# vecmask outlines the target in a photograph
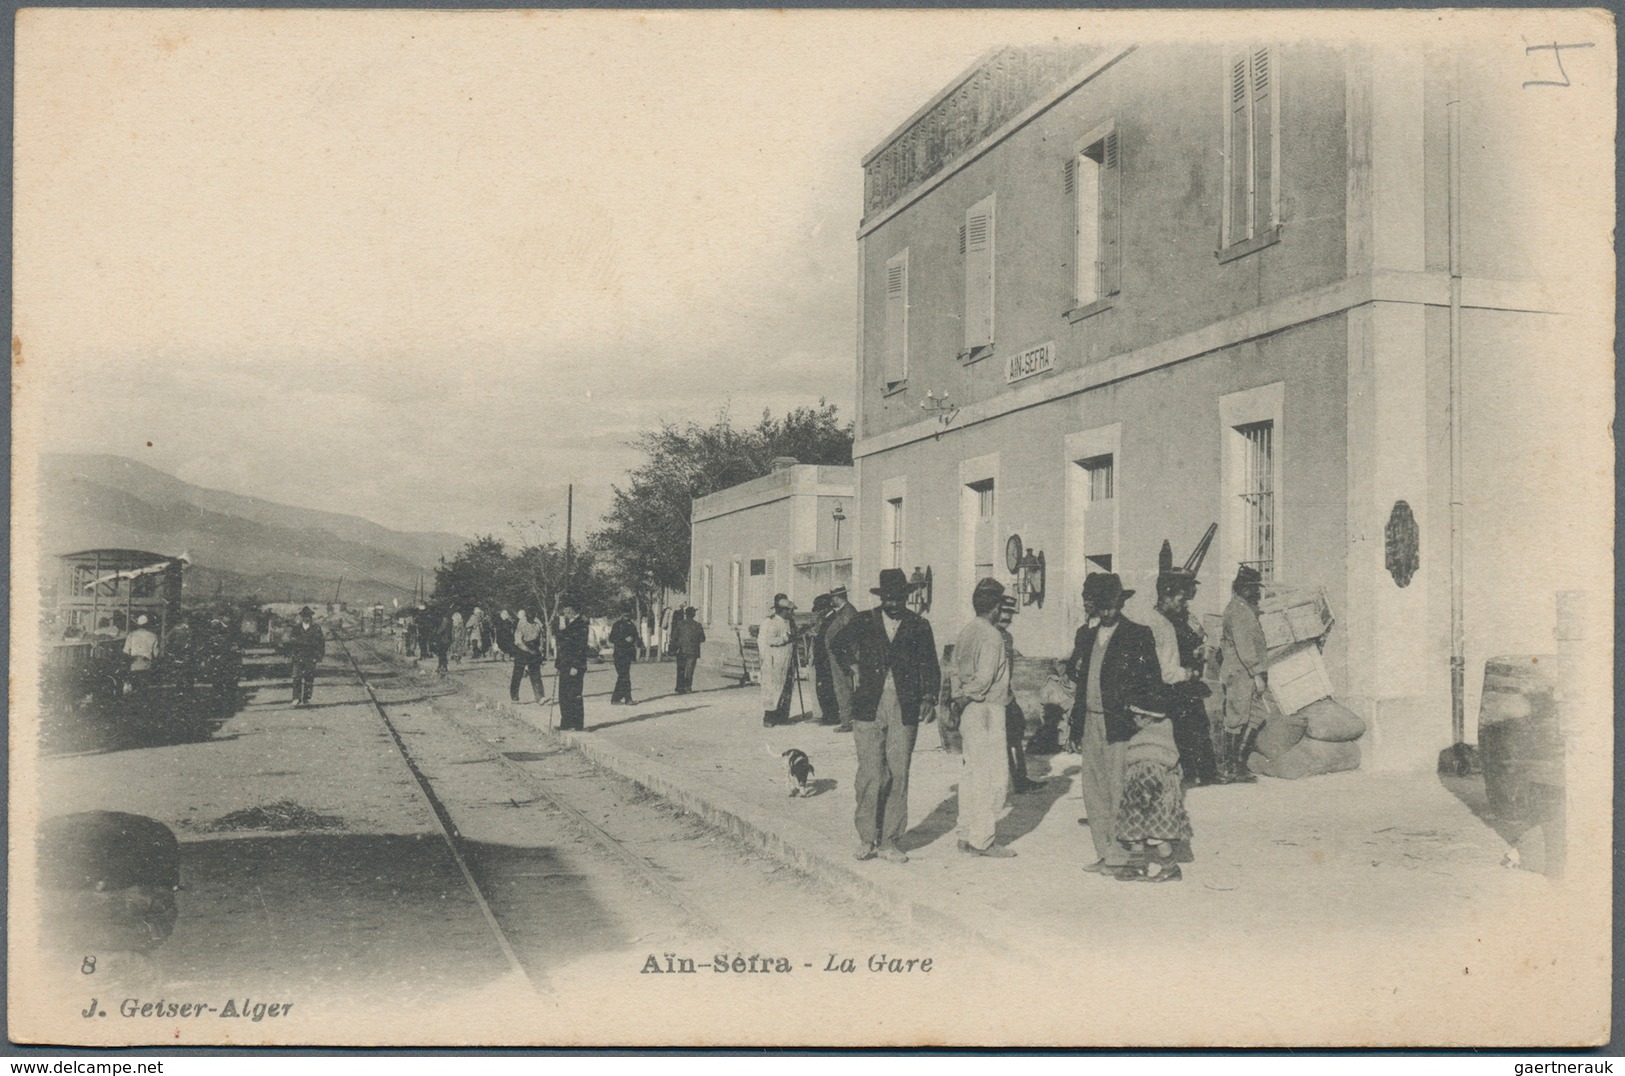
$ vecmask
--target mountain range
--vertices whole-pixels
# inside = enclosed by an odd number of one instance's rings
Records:
[[[283,504],[240,494],[198,486],[142,463],[114,455],[54,453],[42,457],[39,490],[41,552],[47,556],[94,548],[127,548],[188,557],[192,563],[186,574],[187,597],[256,594],[267,600],[331,601],[335,594],[349,603],[410,601],[422,577],[424,589],[432,590],[434,565],[465,546],[467,539],[452,534],[396,531],[358,517]]]

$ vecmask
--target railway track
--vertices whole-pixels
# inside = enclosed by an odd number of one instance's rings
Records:
[[[631,961],[673,950],[747,956],[806,951],[811,937],[854,936],[892,944],[911,933],[910,929],[712,828],[632,783],[600,769],[546,731],[452,691],[436,694],[411,681],[402,689],[376,685],[387,659],[376,652],[364,654],[373,677],[348,641],[338,645],[412,776],[503,958],[538,991],[550,990],[553,961],[534,924],[559,920],[549,888],[566,878],[575,894],[587,888],[615,905],[605,947],[622,942]],[[548,848],[562,857],[542,872],[508,870],[490,848],[516,842]]]

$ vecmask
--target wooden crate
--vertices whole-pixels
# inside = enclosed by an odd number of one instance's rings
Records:
[[[1318,587],[1304,587],[1276,584],[1266,589],[1260,599],[1259,615],[1268,650],[1289,647],[1321,638],[1329,632],[1334,622],[1324,591]]]
[[[1331,696],[1332,690],[1319,647],[1312,644],[1287,652],[1282,658],[1272,661],[1268,668],[1269,689],[1276,703],[1284,714],[1293,714],[1315,702]]]

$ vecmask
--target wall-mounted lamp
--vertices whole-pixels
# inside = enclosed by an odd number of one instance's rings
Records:
[[[914,612],[923,615],[929,612],[932,604],[932,569],[927,565],[923,570],[917,565],[909,580],[911,589],[906,601],[907,607]]]
[[[1017,564],[1017,589],[1022,605],[1036,605],[1042,609],[1045,592],[1046,573],[1045,558],[1041,551],[1035,554],[1032,549],[1028,548]]]
[[[939,399],[928,389],[925,400],[921,402],[921,409],[929,414],[935,415],[940,424],[945,427],[952,422],[957,415],[959,408],[951,402],[950,397],[946,393]]]
[[[835,550],[839,551],[840,547],[841,529],[841,525],[847,517],[842,504],[838,502],[834,508],[831,516],[835,526]]]

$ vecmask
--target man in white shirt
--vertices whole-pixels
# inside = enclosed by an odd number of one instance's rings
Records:
[[[958,635],[954,648],[952,678],[955,707],[963,706],[960,718],[962,744],[958,818],[958,849],[964,853],[993,858],[1012,858],[1017,853],[995,842],[996,822],[1005,805],[1009,788],[1005,710],[1009,700],[1010,668],[1003,635],[994,624],[999,615],[1004,586],[988,577],[978,583],[971,597],[975,616]]]

